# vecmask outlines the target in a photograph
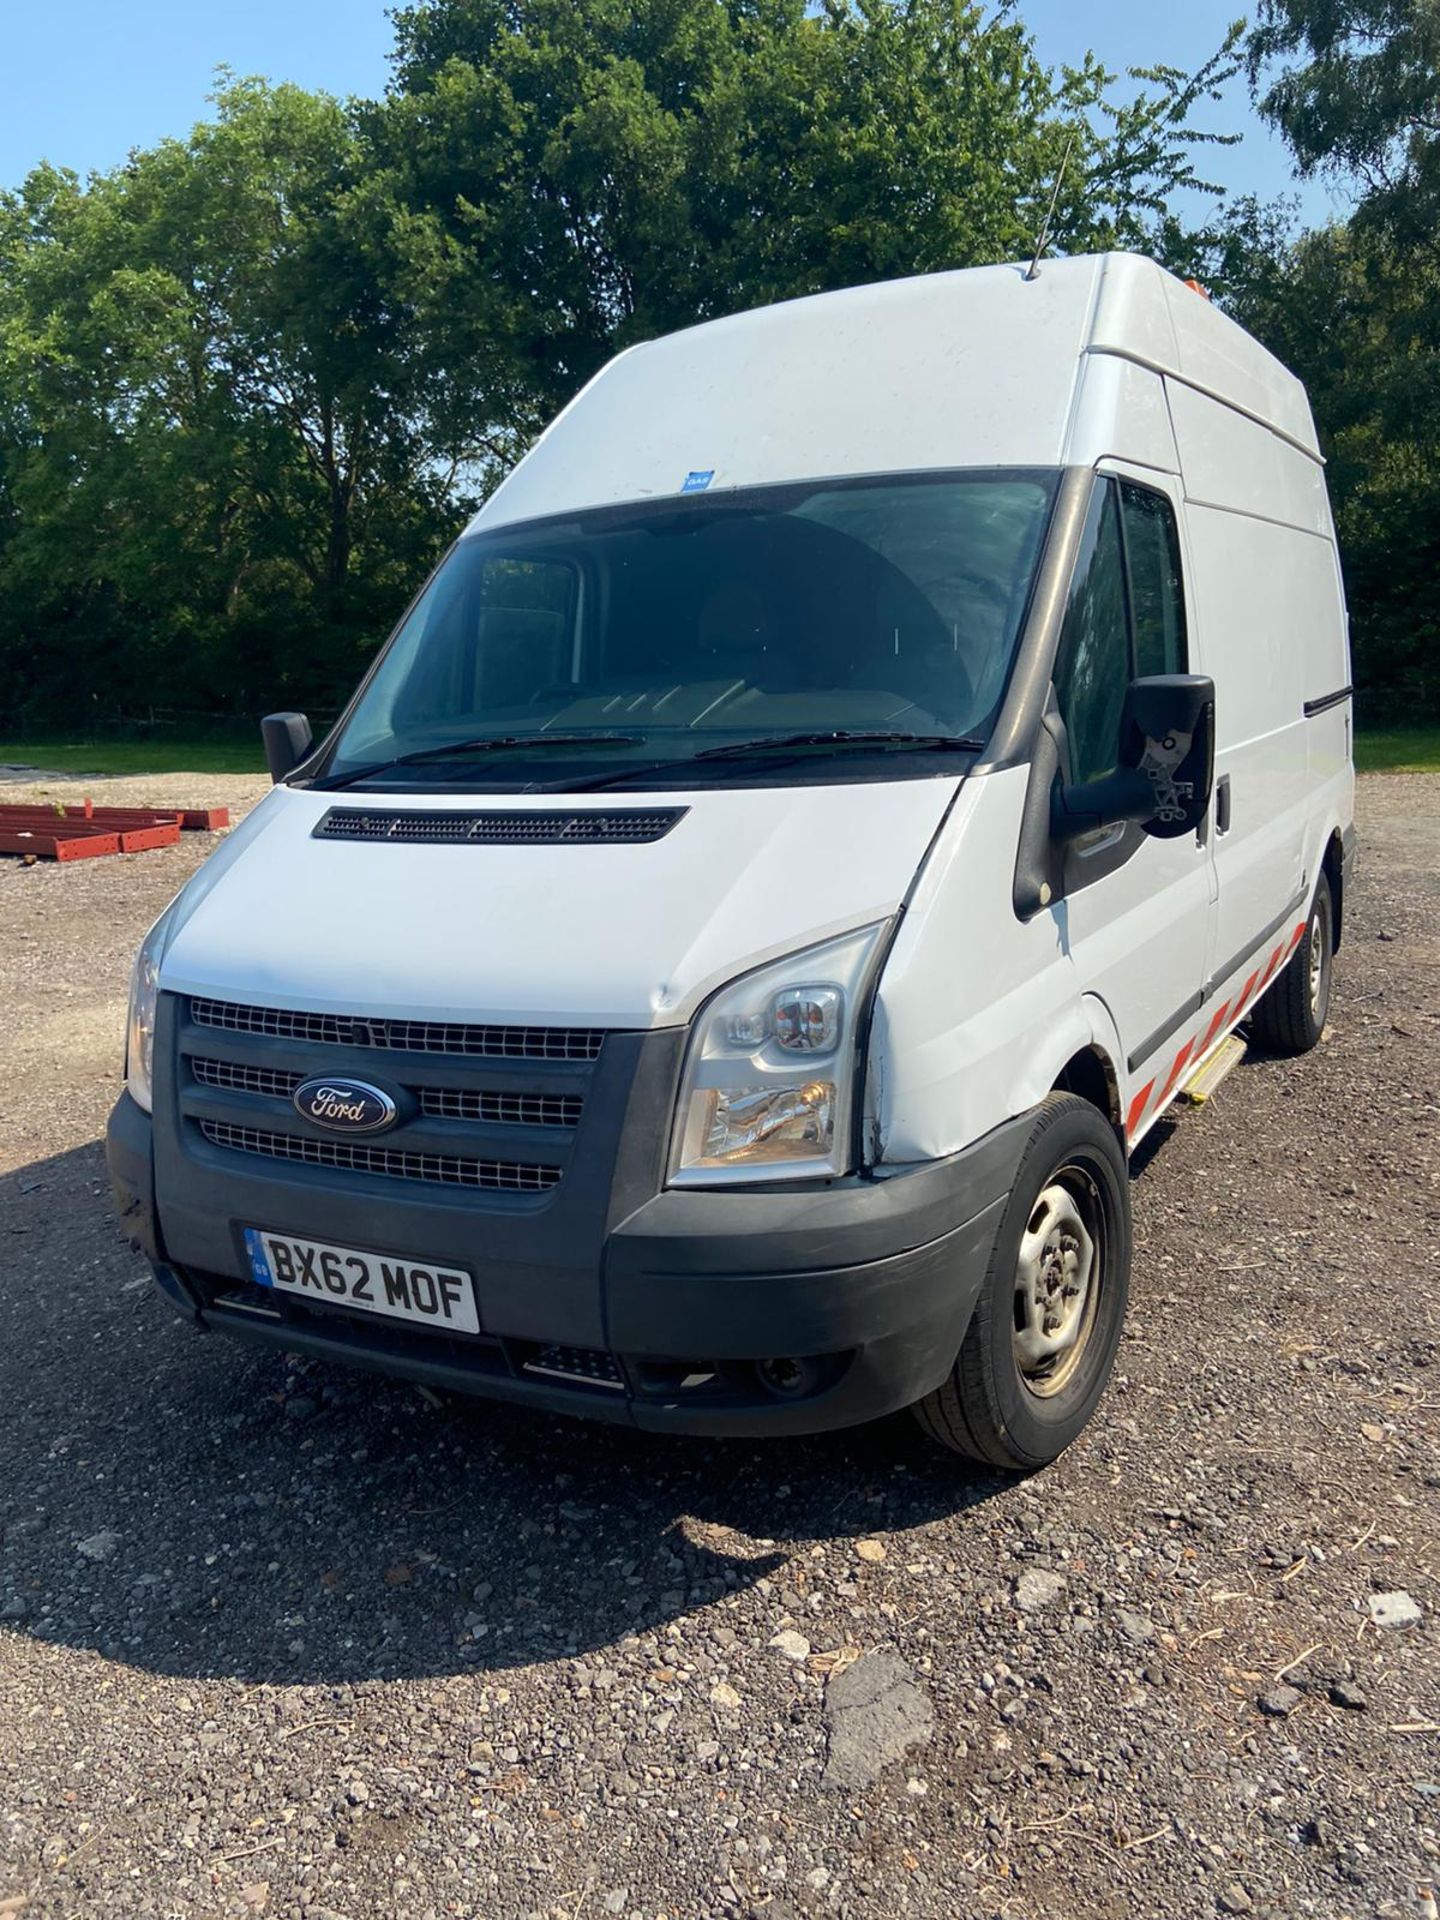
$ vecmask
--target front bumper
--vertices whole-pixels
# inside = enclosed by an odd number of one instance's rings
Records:
[[[107,1157],[125,1231],[149,1259],[166,1297],[196,1323],[286,1350],[386,1371],[440,1388],[668,1432],[744,1436],[813,1432],[857,1424],[907,1406],[941,1383],[953,1363],[984,1277],[1028,1122],[1012,1122],[960,1154],[882,1179],[836,1181],[812,1188],[656,1192],[606,1233],[596,1262],[582,1247],[551,1289],[538,1271],[523,1307],[507,1272],[488,1285],[484,1212],[465,1225],[449,1195],[433,1204],[351,1196],[338,1186],[314,1190],[302,1218],[294,1189],[246,1166],[226,1170],[157,1210],[151,1120],[123,1094],[109,1121]],[[442,1249],[475,1271],[483,1334],[445,1338],[372,1315],[300,1304],[253,1287],[234,1243],[240,1223],[268,1224],[342,1244]]]

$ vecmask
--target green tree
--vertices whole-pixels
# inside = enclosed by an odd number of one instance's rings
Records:
[[[1206,134],[1191,124],[1232,67],[1232,42],[1196,77],[1159,67],[1117,84],[1093,59],[1055,74],[1042,66],[1014,9],[955,0],[490,0],[421,0],[398,14],[395,82],[382,102],[344,104],[291,87],[225,83],[213,120],[90,181],[47,167],[0,201],[0,702],[6,722],[75,715],[77,697],[130,713],[149,705],[248,711],[291,698],[332,706],[457,521],[466,493],[484,489],[609,356],[633,341],[750,305],[858,281],[1027,255],[1050,209],[1058,249],[1162,245],[1179,265],[1212,256],[1218,237],[1187,233],[1166,210],[1199,179]]]
[[[1267,274],[1259,273],[1249,284],[1241,315],[1306,382],[1329,463],[1328,478],[1346,573],[1362,716],[1390,721],[1440,712],[1440,608],[1435,591],[1440,564],[1440,268],[1395,245],[1385,231],[1360,222],[1303,235]]]
[[[115,702],[199,707],[265,703],[301,682],[337,700],[376,633],[454,518],[454,506],[433,459],[404,300],[390,279],[389,212],[376,204],[363,142],[348,110],[324,97],[252,82],[226,86],[214,121],[82,186],[73,175],[44,167],[0,206],[0,648],[39,669],[8,680],[16,706],[54,706],[82,684]]]
[[[1398,213],[1424,199],[1433,210],[1440,192],[1440,4],[1435,0],[1263,0],[1246,50],[1251,76],[1260,91],[1259,109],[1284,135],[1303,174],[1325,171],[1357,179],[1368,196]]]
[[[1440,713],[1440,620],[1436,611],[1440,561],[1440,5],[1436,0],[1264,0],[1246,53],[1262,112],[1284,133],[1301,173],[1325,172],[1352,185],[1359,197],[1350,221],[1304,236],[1270,260],[1255,259],[1239,300],[1241,316],[1305,379],[1330,464],[1329,479],[1347,572],[1358,677],[1370,715],[1391,718]]]
[[[424,0],[397,13],[396,83],[371,126],[393,183],[387,195],[409,213],[405,239],[426,262],[432,365],[446,368],[451,451],[504,460],[615,351],[636,340],[755,304],[878,278],[1027,256],[1068,153],[1054,214],[1054,242],[1064,250],[1147,245],[1175,194],[1200,184],[1192,116],[1230,71],[1234,38],[1198,77],[1158,68],[1139,75],[1135,98],[1115,100],[1112,79],[1093,59],[1055,75],[1039,63],[1024,27],[1008,6],[996,14],[965,0],[678,0]]]

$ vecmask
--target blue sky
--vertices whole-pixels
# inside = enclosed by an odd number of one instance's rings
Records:
[[[339,93],[375,94],[385,86],[391,31],[383,0],[48,0],[0,0],[0,186],[14,186],[41,157],[84,171],[117,165],[132,147],[185,132],[204,112],[216,65]],[[1184,8],[1147,0],[1022,0],[1019,7],[1043,58],[1054,65],[1093,50],[1113,69],[1162,63],[1193,68],[1214,51],[1238,10],[1234,0],[1189,0]],[[1214,177],[1236,192],[1255,191],[1268,198],[1295,190],[1285,150],[1254,117],[1241,79],[1201,124],[1245,134],[1240,147],[1213,151]],[[1344,209],[1331,191],[1312,184],[1300,190],[1304,217],[1314,222]]]

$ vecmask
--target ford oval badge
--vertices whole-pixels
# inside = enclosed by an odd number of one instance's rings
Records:
[[[393,1124],[397,1116],[397,1103],[387,1092],[371,1083],[345,1076],[326,1076],[305,1080],[293,1093],[293,1104],[302,1117],[330,1131],[352,1133],[381,1131]]]

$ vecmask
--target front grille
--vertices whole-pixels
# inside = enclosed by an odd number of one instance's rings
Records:
[[[214,1029],[319,1044],[392,1051],[490,1058],[590,1062],[598,1058],[605,1036],[603,1029],[492,1025],[395,1019],[376,1019],[258,1007],[198,998],[190,1000],[190,1015],[196,1024]]]
[[[328,1168],[457,1187],[521,1193],[547,1192],[559,1182],[561,1169],[555,1166],[474,1159],[281,1134],[202,1118],[199,1131],[210,1143],[226,1149]]]
[[[672,830],[688,809],[637,809],[566,811],[377,811],[333,807],[321,819],[313,831],[316,838],[371,841],[505,845],[647,844],[661,839]]]
[[[424,1116],[505,1125],[573,1128],[579,1121],[583,1104],[579,1097],[425,1087],[418,1090],[419,1109]]]
[[[579,1124],[583,1103],[581,1097],[482,1090],[424,1087],[412,1089],[423,1117],[460,1120],[480,1124],[572,1128]],[[198,1083],[217,1089],[289,1099],[304,1077],[300,1073],[195,1056],[190,1065]]]
[[[298,1073],[204,1058],[194,1058],[191,1063],[194,1078],[203,1085],[226,1090],[288,1098],[301,1083],[302,1076]]]

